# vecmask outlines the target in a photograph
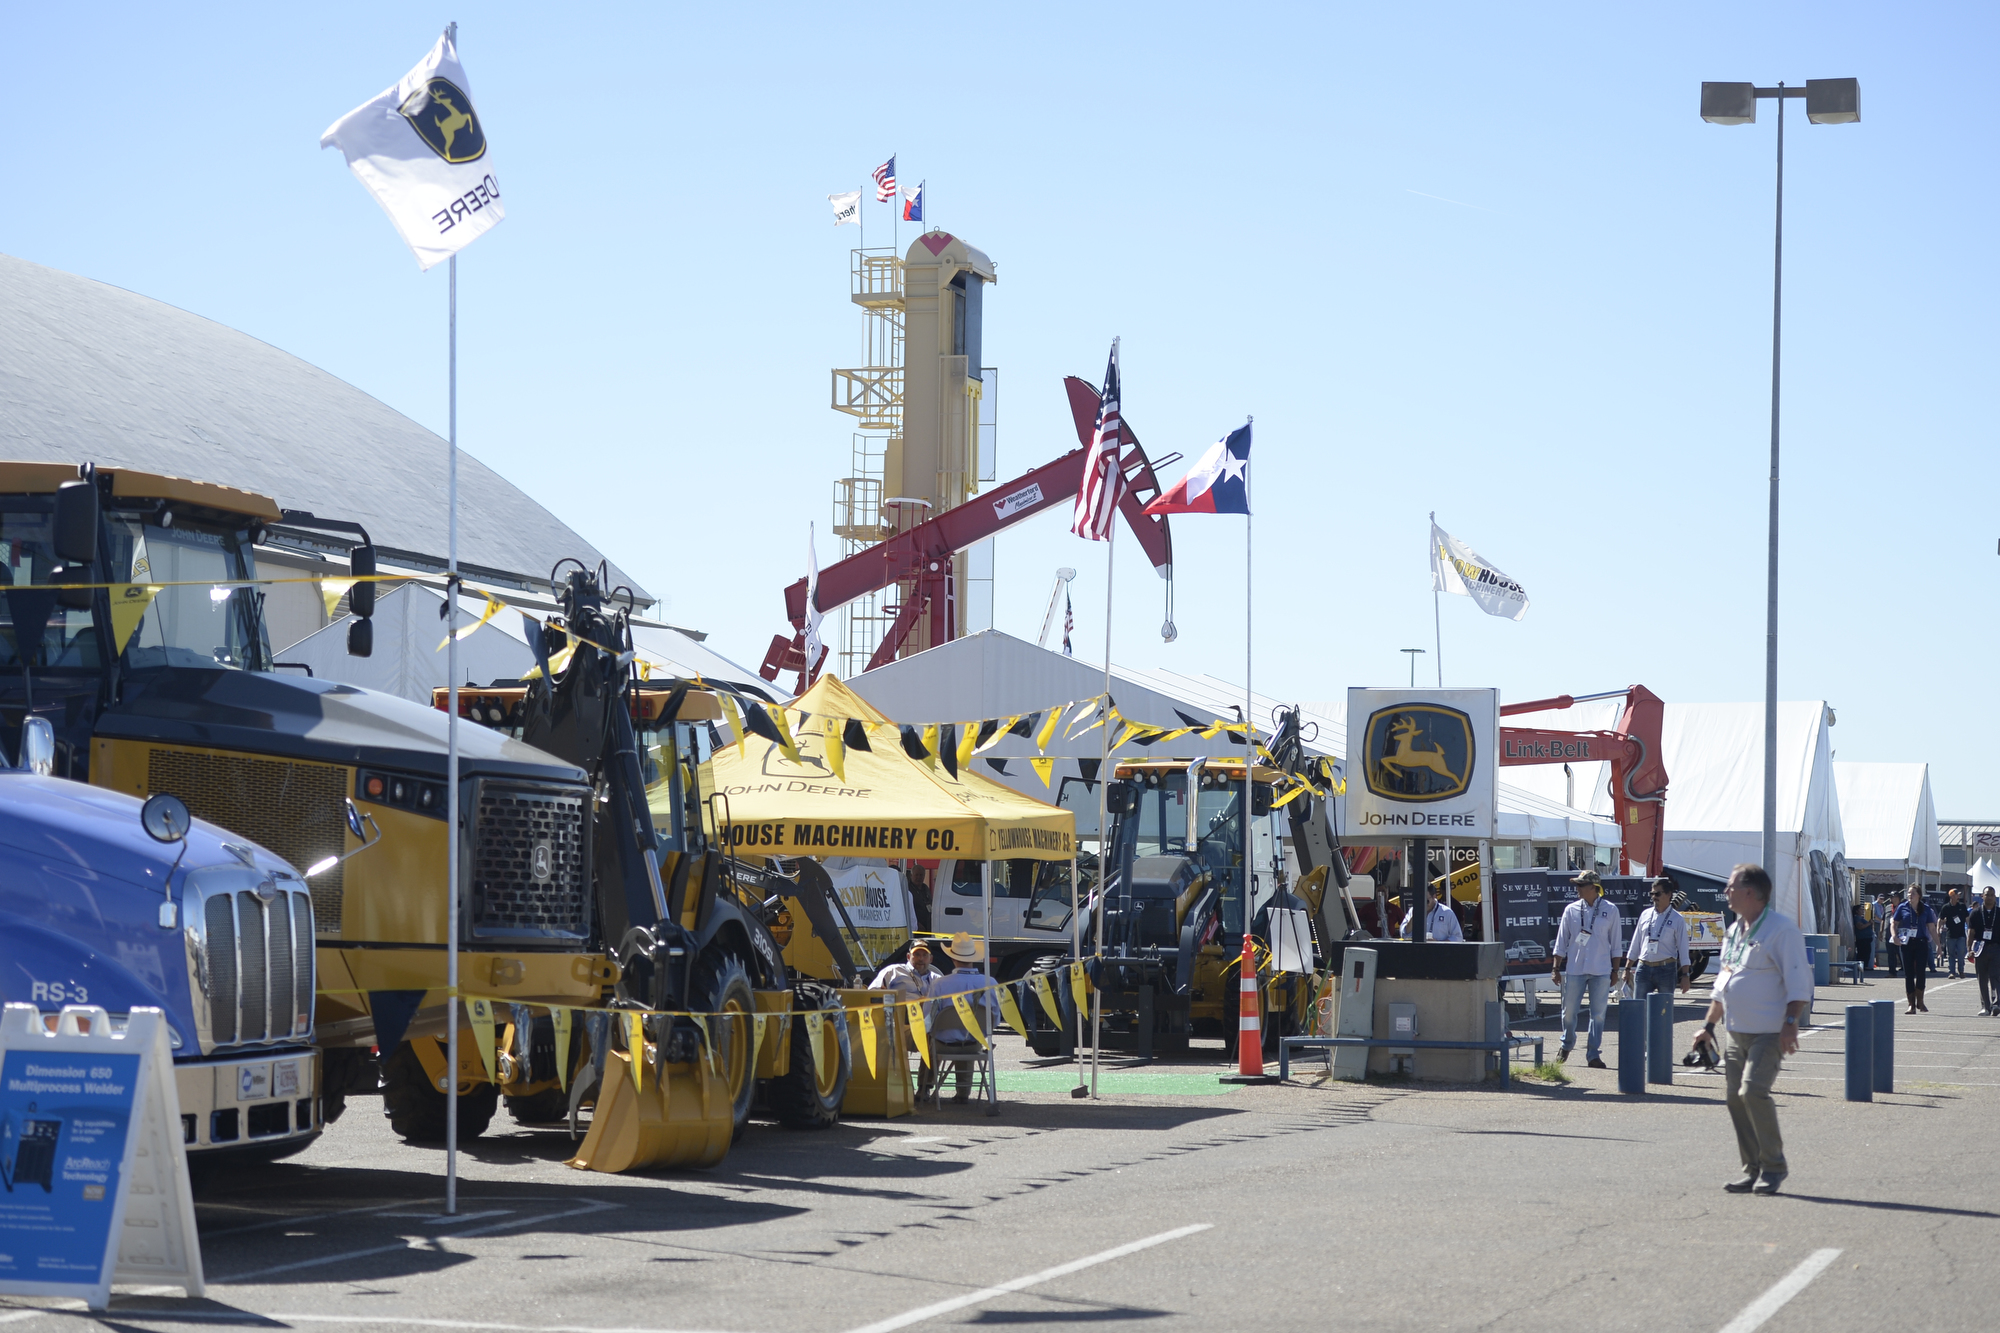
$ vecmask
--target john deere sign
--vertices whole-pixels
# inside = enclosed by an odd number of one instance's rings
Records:
[[[1497,690],[1387,690],[1353,689],[1349,691],[1347,772],[1350,782],[1345,833],[1351,837],[1373,833],[1474,838],[1494,836],[1498,705]]]

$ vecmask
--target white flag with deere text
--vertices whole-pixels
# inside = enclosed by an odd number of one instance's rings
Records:
[[[1469,596],[1488,614],[1507,617],[1517,621],[1523,619],[1529,606],[1529,600],[1523,588],[1482,558],[1468,546],[1442,530],[1433,519],[1431,523],[1431,565],[1434,590]]]
[[[340,119],[322,135],[321,147],[340,147],[350,169],[376,199],[425,270],[455,254],[505,217],[486,139],[450,34],[446,33],[421,62],[392,87]]]
[[[861,191],[855,191],[846,193],[829,195],[828,200],[833,209],[835,226],[846,225],[858,225],[860,220],[860,211]]]

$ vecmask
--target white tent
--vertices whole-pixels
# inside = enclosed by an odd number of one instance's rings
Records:
[[[864,699],[899,721],[923,722],[1001,718],[1099,694],[1104,688],[1103,667],[1032,645],[996,630],[961,638],[857,676],[847,684]],[[1212,677],[1112,665],[1112,695],[1122,716],[1166,728],[1240,717],[1245,698],[1241,686]],[[1569,841],[1600,846],[1617,846],[1619,832],[1612,818],[1600,818],[1512,786],[1512,771],[1499,790],[1499,841]],[[1345,748],[1345,699],[1336,704],[1301,703],[1308,753],[1343,760]],[[1024,761],[1038,752],[1028,739],[1008,735],[981,756],[1006,764],[996,778],[1041,800],[1052,797]],[[1069,738],[1059,732],[1047,752],[1072,762],[1059,766],[1054,783],[1078,760],[1093,762],[1100,756],[1100,733],[1095,730]],[[1241,756],[1242,744],[1187,735],[1169,743],[1159,753],[1188,758]],[[1268,737],[1274,711],[1287,701],[1260,694],[1250,700],[1254,720]],[[1134,742],[1115,749],[1116,758],[1135,758],[1152,752]],[[1335,802],[1336,828],[1344,821],[1344,802]]]
[[[429,584],[405,583],[379,597],[375,614],[373,653],[367,658],[350,657],[346,647],[351,617],[345,617],[274,654],[278,662],[308,665],[317,677],[377,690],[429,705],[433,690],[446,685],[447,652],[443,650],[443,592]],[[631,627],[635,651],[657,671],[753,687],[768,697],[775,697],[753,671],[731,662],[680,631],[664,625],[636,623]],[[504,608],[487,624],[460,641],[457,652],[462,684],[484,684],[497,680],[518,679],[535,664],[520,611]],[[458,625],[474,625],[484,604],[476,597],[461,595]]]
[[[1847,864],[1854,869],[1939,872],[1942,868],[1940,842],[1926,763],[1837,762],[1832,765],[1838,793],[1841,819],[1845,835]]]
[[[1762,861],[1764,742],[1764,706],[1760,703],[1666,704],[1662,745],[1669,779],[1665,840],[1665,862],[1726,877],[1735,864]],[[1824,701],[1780,702],[1777,733],[1777,865],[1767,867],[1774,880],[1774,903],[1809,932],[1830,927],[1815,905],[1813,878],[1845,853],[1841,807],[1834,776]],[[1845,885],[1828,884],[1820,896],[1821,908],[1844,900]]]

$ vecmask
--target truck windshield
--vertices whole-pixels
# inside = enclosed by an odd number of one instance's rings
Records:
[[[22,507],[0,512],[0,584],[9,590],[0,603],[0,667],[94,671],[100,664],[100,647],[91,610],[58,606],[56,592],[28,590],[28,585],[45,585],[59,563],[52,548],[52,509],[46,504],[36,508]]]
[[[270,652],[264,637],[259,589],[230,583],[256,577],[248,543],[234,535],[185,527],[163,528],[116,515],[108,516],[113,580],[164,585],[149,599],[136,587],[122,599],[127,608],[143,603],[136,615],[114,609],[114,624],[129,670],[169,666],[269,670]]]

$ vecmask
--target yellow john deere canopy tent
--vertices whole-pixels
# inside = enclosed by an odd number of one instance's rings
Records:
[[[796,759],[779,743],[752,734],[719,750],[702,770],[702,791],[724,796],[710,808],[726,814],[733,850],[748,856],[845,856],[893,859],[1008,859],[1069,860],[1074,846],[1074,815],[962,768],[955,779],[939,761],[936,766],[913,759],[903,750],[899,727],[830,675],[781,710]],[[839,740],[848,718],[861,721],[870,749],[847,747]]]

